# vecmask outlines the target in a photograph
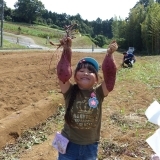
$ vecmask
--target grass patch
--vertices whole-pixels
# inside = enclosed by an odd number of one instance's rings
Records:
[[[144,62],[143,60],[140,64],[137,59],[137,61],[134,66],[133,68],[124,68],[118,71],[117,81],[131,81],[136,83],[136,82],[145,84],[150,88],[157,87],[155,86],[160,86],[159,82],[160,78],[160,65],[159,61],[152,62],[148,61],[147,60],[150,57],[145,57],[146,59]],[[159,59],[158,55],[157,58]]]
[[[11,49],[26,49],[27,47],[13,43],[8,42],[7,40],[3,40],[3,48],[0,48],[1,49],[8,49],[6,48]]]
[[[26,24],[22,23],[6,22],[4,22],[4,32],[11,33],[15,34],[15,36],[19,35],[23,35],[29,37],[33,39],[37,45],[39,45],[50,48],[52,48],[55,46],[51,46],[47,41],[47,37],[49,36],[50,41],[54,42],[55,43],[59,43],[59,40],[64,36],[65,32],[65,31],[60,30],[51,28],[49,26],[33,25]],[[93,43],[90,38],[86,36],[81,36],[78,32],[77,35],[74,36],[76,37],[72,42],[72,48],[91,48]],[[14,44],[12,47],[12,42],[8,47],[8,43],[6,46],[6,41],[4,41],[4,47],[2,48],[15,48]],[[16,48],[22,48],[24,47],[16,46]],[[19,26],[21,29],[21,31],[18,30]]]

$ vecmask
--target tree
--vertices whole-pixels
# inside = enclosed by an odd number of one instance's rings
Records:
[[[139,3],[138,1],[137,5],[140,4],[144,6],[145,8],[154,3],[154,0],[139,0]]]
[[[113,20],[112,27],[113,37],[117,39],[117,38],[121,38],[118,36],[120,36],[119,31],[120,33],[119,26],[119,22],[117,18],[118,17],[114,17],[114,22]]]
[[[4,19],[10,21],[12,20],[12,9],[7,7],[5,2],[4,4]]]
[[[145,19],[145,20],[142,25],[143,27],[142,34],[143,32],[143,37],[146,37],[147,41],[145,41],[146,47],[148,51],[152,53],[157,53],[157,55],[160,51],[160,26],[159,28],[160,24],[160,4],[158,3],[156,3],[152,5],[151,6],[148,11],[148,13]]]
[[[19,0],[15,3],[14,8],[15,6],[15,16],[21,18],[21,20],[25,20],[24,21],[31,24],[32,22],[36,20],[37,17],[42,15],[43,11],[45,10],[44,6],[41,1],[35,0]]]
[[[126,48],[128,47],[126,43],[126,22],[125,20],[121,20],[121,18],[117,19],[117,17],[115,17],[113,22],[112,23],[112,31],[113,37],[117,42],[119,46],[119,48]]]
[[[94,40],[95,44],[99,46],[99,47],[103,47],[106,43],[106,38],[102,35],[97,35]]]
[[[131,11],[127,20],[126,31],[126,36],[125,38],[128,44],[128,48],[130,46],[136,47],[135,48],[140,51],[143,47],[141,33],[141,23],[144,21],[146,14],[145,10],[144,5],[140,4],[138,4],[135,8],[131,9]]]
[[[103,32],[101,33],[108,38],[112,38],[113,36],[112,31],[112,27],[113,19],[108,20],[102,21],[102,25],[101,23],[102,27],[102,31],[99,33]]]

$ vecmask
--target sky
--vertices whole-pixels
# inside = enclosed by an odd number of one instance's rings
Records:
[[[75,15],[80,14],[81,18],[84,20],[92,21],[98,19],[96,18],[100,18],[102,20],[106,20],[116,16],[119,18],[124,19],[129,16],[130,9],[134,7],[134,5],[139,1],[137,0],[38,0],[41,1],[44,6],[48,11],[55,12],[59,14],[65,13],[68,15],[74,16]],[[6,3],[7,7],[14,9],[14,5],[17,0],[4,0]]]

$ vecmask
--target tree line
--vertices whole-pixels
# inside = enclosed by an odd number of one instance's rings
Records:
[[[148,55],[155,54],[160,54],[160,0],[139,0],[133,7],[130,11],[128,17],[121,19],[121,17],[113,17],[110,19],[103,20],[103,21],[99,18],[93,21],[90,21],[82,19],[80,14],[72,16],[65,14],[67,13],[60,14],[46,10],[44,6],[41,1],[35,0],[19,0],[14,4],[15,9],[8,8],[4,0],[4,18],[6,21],[19,22],[34,24],[46,25],[52,28],[56,28],[62,30],[63,30],[64,26],[73,23],[77,23],[79,27],[78,28],[79,32],[83,35],[89,36],[94,43],[100,47],[102,47],[107,43],[109,43],[112,39],[116,39],[117,43],[119,44],[119,48],[126,49],[130,46],[135,48],[139,53],[147,53]]]

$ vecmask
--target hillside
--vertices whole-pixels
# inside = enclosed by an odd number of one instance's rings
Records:
[[[37,45],[37,49],[39,45],[40,46],[48,48],[52,48],[54,47],[50,45],[48,41],[48,36],[49,38],[49,40],[55,43],[59,43],[59,40],[64,36],[65,32],[60,30],[51,28],[46,26],[36,25],[32,25],[17,23],[5,22],[4,25],[4,39],[12,43],[10,44],[7,43],[9,42],[4,41],[3,48],[22,48],[22,44],[24,46],[28,47],[30,45]],[[73,48],[91,48],[93,44],[93,43],[89,37],[81,35],[82,34],[78,33],[74,36],[77,38],[73,39]],[[23,37],[28,37],[27,41],[26,38],[24,39]],[[17,39],[18,39],[18,43],[18,44],[17,45]],[[21,28],[21,30],[18,29]],[[7,37],[9,36],[10,38]]]

